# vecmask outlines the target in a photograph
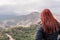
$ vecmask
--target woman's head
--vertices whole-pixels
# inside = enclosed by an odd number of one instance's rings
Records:
[[[52,33],[58,30],[58,22],[57,21],[53,16],[50,10],[48,9],[44,9],[41,14],[42,27],[43,28],[45,32],[50,33]]]

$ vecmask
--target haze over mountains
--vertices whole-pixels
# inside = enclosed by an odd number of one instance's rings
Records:
[[[37,12],[33,12],[27,15],[19,15],[21,16],[13,15],[0,15],[0,27],[7,28],[15,26],[28,26],[28,25],[37,23],[40,19],[39,16],[40,18],[40,14]]]

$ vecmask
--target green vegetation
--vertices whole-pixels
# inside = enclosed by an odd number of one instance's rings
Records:
[[[5,35],[0,35],[0,40],[8,40],[8,37]]]
[[[5,34],[3,30],[0,30],[0,40],[8,40],[8,38]]]
[[[19,40],[35,40],[36,34],[36,27],[37,29],[36,25],[32,25],[29,27],[18,27],[10,28],[6,30],[2,30],[4,31],[0,32],[4,34],[3,38],[1,35],[0,40],[8,40],[8,36],[7,38],[5,34],[7,33],[11,35],[14,39]]]

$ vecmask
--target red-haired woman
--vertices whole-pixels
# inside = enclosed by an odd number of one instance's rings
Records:
[[[60,32],[59,26],[59,22],[54,18],[50,10],[48,9],[44,9],[41,14],[41,20],[42,24],[38,31],[36,36],[36,40],[57,40],[58,35]]]

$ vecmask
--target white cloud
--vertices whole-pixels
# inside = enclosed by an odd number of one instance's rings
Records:
[[[60,1],[60,0],[54,0],[58,2]]]
[[[38,0],[0,0],[0,5],[13,5],[11,4],[17,5],[18,4],[23,5],[28,4],[35,3],[38,2],[36,3],[41,2],[42,2],[42,0],[38,1],[40,0],[36,1]]]
[[[16,13],[22,15],[23,14],[27,14],[33,11],[40,11],[45,8],[49,8],[55,13],[59,12],[60,14],[60,11],[57,10],[60,10],[59,7],[60,9],[60,1],[57,2],[56,0],[0,0],[0,15],[2,12],[2,14],[6,13],[11,14],[12,13]]]
[[[17,3],[12,0],[0,0],[0,6],[3,5],[15,5]]]

